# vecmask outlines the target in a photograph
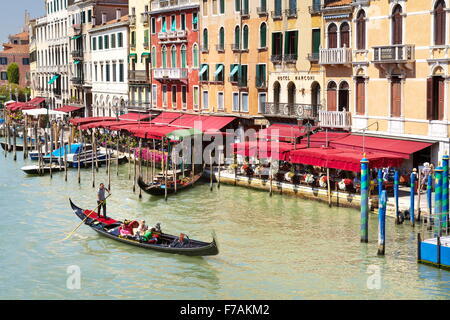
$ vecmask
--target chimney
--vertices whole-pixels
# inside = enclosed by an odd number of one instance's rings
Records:
[[[92,25],[95,26],[96,24],[96,17],[94,16],[92,16]]]
[[[116,19],[119,20],[120,20],[122,15],[121,14],[121,9],[116,9]]]
[[[107,20],[107,15],[104,11],[102,14],[102,24],[106,24]]]

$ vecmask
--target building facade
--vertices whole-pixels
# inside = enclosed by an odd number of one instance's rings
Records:
[[[129,40],[129,69],[128,73],[129,91],[129,102],[126,110],[144,112],[149,111],[151,104],[150,65],[149,51],[150,45],[149,35],[150,31],[149,24],[149,17],[148,13],[150,8],[150,1],[134,0],[129,0],[129,31],[130,35]]]
[[[60,107],[69,102],[70,98],[69,85],[68,52],[69,48],[67,2],[63,1],[46,0],[45,3],[46,16],[36,19],[31,25],[30,35],[32,42],[31,56],[35,61],[33,66],[32,79],[33,97],[44,97],[48,106],[53,109]]]
[[[268,102],[264,111],[264,115],[275,120],[280,119],[315,120],[324,103],[323,88],[323,73],[318,64],[318,51],[320,46],[321,30],[321,19],[315,13],[317,6],[317,1],[310,2],[291,0],[274,0],[268,2],[268,10],[270,14],[268,18],[268,27],[270,31],[270,59],[268,63],[269,76],[268,87]]]
[[[68,0],[68,35],[70,40],[69,45],[70,59],[69,59],[71,103],[85,107],[85,116],[90,116],[93,114],[92,107],[93,102],[92,87],[93,64],[91,58],[91,49],[92,41],[89,32],[93,27],[104,25],[110,21],[128,13],[128,0]],[[109,43],[101,42],[97,45],[105,48],[109,48]]]
[[[248,119],[261,118],[267,101],[268,41],[268,25],[267,6],[251,7],[248,0],[202,0],[200,9],[200,50],[201,54],[199,74],[200,88],[200,108],[202,112],[233,114]]]
[[[325,32],[323,36],[324,45],[320,52],[320,63],[325,72],[327,114],[333,116],[323,120],[331,127],[347,127],[350,120],[352,131],[397,139],[424,141],[433,144],[427,148],[414,153],[407,164],[412,167],[429,160],[436,164],[443,155],[449,152],[449,101],[448,94],[449,60],[448,50],[450,38],[448,9],[450,4],[445,0],[422,1],[370,1],[366,0],[342,1],[327,0],[322,5],[320,11]]]
[[[0,85],[4,85],[8,84],[7,71],[8,66],[15,62],[19,68],[19,85],[22,87],[27,87],[31,85],[30,70],[29,36],[28,31],[26,32],[22,32],[14,35],[10,35],[8,43],[3,43],[3,49],[0,53]]]
[[[164,108],[169,108],[173,110],[199,110],[200,102],[198,71],[199,73],[199,4],[197,0],[178,0],[172,1],[160,0],[151,2],[151,10],[148,14],[150,19],[150,37],[144,37],[144,44],[147,38],[150,42],[146,48],[149,51],[142,54],[142,60],[146,56],[150,57],[151,69],[150,79],[152,88],[151,100],[151,107],[159,109]]]
[[[127,61],[128,57],[128,16],[117,16],[115,20],[109,21],[103,25],[92,28],[89,32],[89,36],[91,40],[91,66],[92,74],[93,116],[102,116],[115,117],[123,113],[128,101],[128,65]],[[108,46],[104,45],[108,42]],[[100,42],[103,45],[99,46]]]

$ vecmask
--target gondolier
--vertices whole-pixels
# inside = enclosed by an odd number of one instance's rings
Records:
[[[97,196],[98,200],[97,199],[98,209],[98,217],[101,217],[101,210],[103,207],[103,218],[107,219],[106,212],[106,199],[105,190],[110,196],[110,191],[105,187],[103,183],[101,183],[97,192]]]

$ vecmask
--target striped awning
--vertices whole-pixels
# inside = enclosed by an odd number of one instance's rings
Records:
[[[55,75],[49,80],[48,84],[50,85],[54,83],[59,77],[59,75]]]

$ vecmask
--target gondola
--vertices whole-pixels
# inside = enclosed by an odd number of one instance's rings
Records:
[[[88,210],[84,210],[78,207],[69,199],[71,207],[76,215],[82,220],[86,219],[85,223],[98,233],[109,238],[131,245],[147,249],[168,253],[192,256],[206,256],[217,255],[219,252],[215,237],[211,243],[194,240],[188,240],[188,242],[181,247],[173,247],[171,244],[179,237],[169,234],[161,233],[157,244],[154,244],[143,242],[137,238],[126,238],[120,237],[119,228],[122,224],[122,222],[109,218],[99,218],[96,212],[92,212]]]
[[[24,150],[24,146],[22,145],[17,145],[16,143],[16,151],[22,151]],[[0,142],[1,146],[2,146],[3,150],[7,151],[7,143],[5,142]],[[9,151],[13,151],[14,149],[14,147],[12,143],[10,145]],[[28,148],[30,151],[31,147],[31,146],[29,146]]]
[[[145,192],[152,195],[165,195],[165,185],[163,180],[158,181],[151,184],[144,182],[142,176],[138,176],[138,184],[141,189]],[[202,177],[202,173],[194,175],[193,177],[188,177],[189,181],[183,183],[178,182],[176,190],[177,192],[185,189],[190,187]],[[175,193],[175,187],[173,183],[173,178],[168,176],[167,181],[169,185],[167,188],[167,194]]]

